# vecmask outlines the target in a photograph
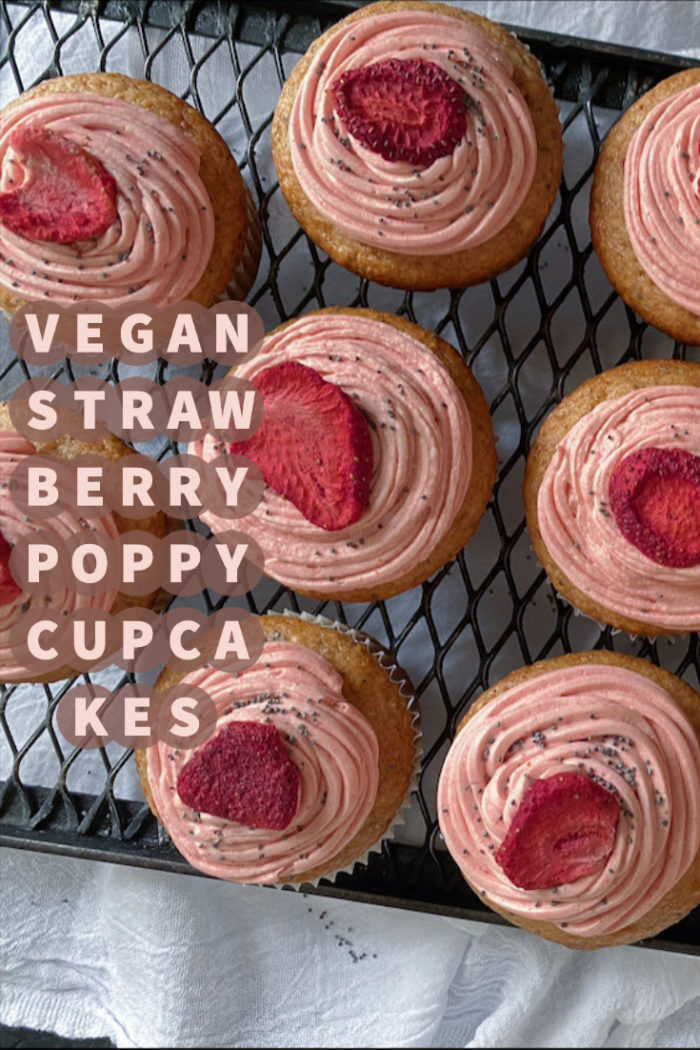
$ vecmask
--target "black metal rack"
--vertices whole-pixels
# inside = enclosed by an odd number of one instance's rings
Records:
[[[543,418],[562,396],[591,374],[635,357],[686,356],[686,349],[649,328],[621,303],[600,270],[588,236],[587,203],[591,177],[602,137],[617,113],[659,80],[694,63],[683,59],[528,30],[517,32],[542,63],[562,110],[566,151],[564,178],[550,221],[528,260],[489,284],[465,291],[410,295],[378,287],[344,272],[308,241],[285,210],[270,158],[270,126],[277,87],[313,38],[359,2],[166,3],[161,0],[96,0],[92,3],[0,1],[0,80],[15,94],[39,79],[73,71],[72,49],[81,34],[92,34],[93,69],[122,70],[123,47],[130,42],[142,68],[128,71],[162,81],[161,69],[174,62],[182,74],[181,94],[213,120],[230,143],[261,211],[264,245],[260,274],[250,300],[269,328],[287,318],[325,305],[361,305],[394,311],[434,329],[458,347],[486,389],[499,438],[499,479],[479,535],[457,559],[409,596],[364,606],[312,602],[265,580],[247,600],[253,612],[288,609],[321,613],[365,630],[391,649],[411,674],[421,701],[425,735],[423,768],[405,840],[388,844],[364,866],[315,892],[496,922],[501,921],[472,894],[440,843],[435,812],[435,782],[450,738],[467,705],[484,689],[518,665],[580,648],[609,647],[648,657],[697,685],[698,639],[632,640],[576,615],[553,591],[532,556],[522,514],[520,486],[527,450]],[[74,682],[47,686],[6,686],[0,694],[0,844],[191,873],[141,801],[130,801],[119,788],[133,764],[131,753],[115,748],[91,754],[92,791],[73,787],[85,753],[66,747],[57,734],[52,718],[61,696]],[[698,911],[648,944],[700,954]],[[32,371],[6,351],[0,358],[0,396],[5,397]],[[230,78],[230,99],[213,113],[207,75],[212,62]],[[274,93],[267,109],[256,89],[269,72]],[[37,750],[55,773],[38,775]],[[161,382],[169,375],[166,362],[158,362],[153,373]],[[32,74],[26,73],[27,39],[32,39]],[[117,382],[120,367],[113,361],[104,374]],[[209,609],[224,603],[205,593]],[[163,441],[160,456],[173,449]]]

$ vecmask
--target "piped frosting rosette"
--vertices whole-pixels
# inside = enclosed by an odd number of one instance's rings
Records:
[[[364,244],[409,255],[446,255],[481,245],[503,229],[518,211],[532,183],[538,154],[535,132],[528,105],[512,79],[513,68],[506,54],[476,27],[462,20],[428,11],[403,9],[344,24],[318,49],[295,98],[289,125],[291,156],[300,187],[318,211],[341,230]],[[467,110],[466,129],[450,152],[424,165],[384,157],[352,135],[336,108],[334,88],[343,73],[395,59],[404,63],[434,63],[462,89]]]
[[[670,695],[646,676],[613,664],[584,664],[551,670],[515,685],[488,702],[467,721],[453,743],[441,775],[438,798],[440,825],[446,844],[465,877],[485,899],[519,917],[554,923],[576,936],[589,937],[617,932],[650,912],[688,870],[700,845],[700,750],[694,730]],[[567,884],[528,891],[512,884],[495,858],[532,783],[563,774],[582,774],[614,796],[619,804],[619,819],[611,853],[596,871]]]
[[[673,458],[679,451],[691,466],[700,455],[700,389],[691,385],[646,387],[600,403],[575,424],[559,443],[546,470],[537,497],[538,524],[544,544],[560,570],[579,589],[601,606],[640,622],[678,631],[700,630],[700,563],[683,565],[661,564],[623,534],[611,497],[611,484],[627,460],[651,449],[660,460]],[[675,482],[666,480],[657,512],[650,519],[679,544],[680,528],[692,527],[689,483],[681,472]],[[650,515],[654,508],[650,505],[645,512]]]
[[[215,735],[233,722],[257,722],[276,727],[299,773],[298,805],[291,823],[283,830],[251,827],[189,808],[178,796],[178,777],[185,764],[198,752],[172,748],[160,742],[147,752],[147,779],[158,814],[180,852],[194,866],[208,874],[227,880],[265,884],[281,883],[328,864],[359,832],[374,807],[379,785],[379,750],[376,734],[366,717],[343,697],[341,675],[326,659],[302,645],[282,640],[268,640],[258,663],[235,675],[208,668],[186,675],[182,682],[206,690],[218,709]]]
[[[185,297],[198,283],[208,264],[214,243],[215,223],[210,199],[199,175],[200,152],[180,128],[151,110],[114,98],[94,94],[53,92],[34,97],[8,110],[0,123],[0,191],[9,191],[27,176],[22,158],[11,144],[13,133],[22,126],[46,130],[66,139],[94,158],[115,181],[117,218],[100,236],[72,243],[56,243],[24,236],[0,223],[0,282],[23,299],[46,298],[63,305],[95,298],[115,306],[136,299],[163,305]]]
[[[56,508],[56,514],[48,521],[41,519],[28,519],[17,507],[8,490],[9,479],[22,459],[35,454],[34,446],[16,433],[0,430],[0,533],[10,547],[27,534],[48,528],[58,538],[65,541],[86,531],[116,540],[119,532],[111,514],[88,521],[74,513],[67,505],[59,503]],[[79,594],[67,588],[42,595],[30,594],[20,590],[10,602],[0,605],[0,681],[23,681],[28,669],[17,665],[10,643],[11,628],[22,615],[37,609],[50,612],[68,614],[81,609],[91,608],[101,612],[109,612],[117,596],[117,590],[113,588],[90,595]]]
[[[267,336],[255,358],[237,368],[236,375],[252,381],[261,370],[283,361],[301,362],[347,393],[368,419],[372,433],[374,467],[368,506],[358,522],[332,533],[310,523],[294,505],[268,488],[259,507],[250,515],[237,519],[237,527],[255,539],[263,549],[267,574],[293,588],[331,594],[343,589],[377,586],[401,577],[419,563],[448,531],[463,504],[472,472],[472,437],[469,411],[450,373],[420,341],[390,325],[356,314],[311,314]],[[190,451],[208,461],[221,454],[221,447],[212,434],[190,445]],[[201,516],[215,533],[230,527],[226,520],[207,510]]]
[[[626,226],[635,255],[653,282],[674,301],[696,315],[700,314],[700,85],[695,85],[662,101],[650,111],[632,138],[624,162],[624,209]]]

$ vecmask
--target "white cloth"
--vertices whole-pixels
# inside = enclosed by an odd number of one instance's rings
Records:
[[[518,931],[297,894],[217,883],[208,880],[17,852],[3,851],[2,1022],[46,1027],[84,1038],[108,1035],[121,1047],[169,1046],[476,1047],[513,1046],[694,1046],[698,1041],[700,961],[631,947],[580,954]]]
[[[600,1046],[697,1046],[700,1042],[700,960],[636,948],[576,953],[515,930],[296,894],[221,884],[209,880],[3,849],[0,939],[0,1023],[49,1029],[74,1038],[111,1037],[118,1046]],[[637,46],[700,55],[700,2],[519,2],[472,0],[471,8],[503,21]],[[53,44],[48,31],[18,33],[14,49],[27,86],[51,64]],[[206,114],[212,117],[228,99],[231,87],[214,57],[201,68],[198,84]],[[95,68],[99,58],[90,24],[62,47],[64,73]],[[188,85],[187,64],[175,38],[152,67],[152,78],[180,92]],[[127,34],[110,52],[108,67],[141,76],[144,67],[137,42]],[[252,119],[268,112],[276,81],[263,70],[253,74],[247,101]],[[272,198],[271,221],[280,240],[295,227],[277,198]],[[39,692],[17,690],[19,721],[45,702]],[[238,157],[243,143],[233,110],[220,127]],[[8,65],[0,70],[0,105],[15,95],[14,83]],[[56,769],[31,766],[32,782],[53,781]],[[567,163],[577,167],[576,140],[568,135]],[[409,656],[417,680],[423,675],[420,650]],[[60,32],[73,23],[72,15],[52,14]],[[89,790],[91,770],[87,762],[83,780],[71,786]],[[259,307],[269,325],[277,320],[264,300]],[[131,798],[139,788],[133,777],[124,793]],[[375,304],[391,310],[393,292]],[[194,44],[195,57],[203,56],[208,43]]]

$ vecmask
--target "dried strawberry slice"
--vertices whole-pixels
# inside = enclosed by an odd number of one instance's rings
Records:
[[[292,822],[298,807],[300,771],[290,756],[279,732],[274,725],[251,721],[234,721],[222,727],[180,771],[177,782],[177,791],[183,802],[195,810],[240,823],[252,828],[283,830]]]
[[[373,453],[370,429],[366,419],[347,394],[337,385],[327,381],[316,371],[298,362],[287,361],[261,371],[251,381],[264,397],[263,425],[251,438],[231,444],[229,451],[249,458],[258,465],[268,486],[287,499],[313,524],[330,531],[340,530],[358,521],[366,508],[369,497],[373,463]]]
[[[496,861],[513,884],[525,890],[547,889],[572,882],[598,871],[606,864],[613,850],[621,808],[613,794],[583,774],[566,773],[533,781],[522,801],[495,856]]]
[[[97,159],[69,139],[48,129],[24,123],[11,132],[3,165],[2,182],[4,191],[0,193],[0,221],[13,232],[31,239],[63,244],[100,236],[118,219],[116,182]]]
[[[21,588],[16,584],[10,571],[9,562],[12,549],[3,535],[0,532],[0,606],[7,605],[15,601],[22,592]]]
[[[652,561],[665,566],[683,568],[700,564],[700,457],[685,450],[648,447],[629,455],[618,464],[611,477],[609,485],[610,505],[622,535]]]
[[[332,84],[336,112],[349,134],[368,149],[379,154],[387,161],[405,161],[414,165],[427,166],[439,158],[450,155],[465,134],[467,114],[464,92],[458,83],[433,61],[391,59],[346,71]]]

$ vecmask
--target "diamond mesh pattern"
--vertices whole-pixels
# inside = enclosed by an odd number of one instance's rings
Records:
[[[469,891],[440,843],[435,814],[435,785],[450,739],[470,702],[483,690],[520,664],[582,648],[606,647],[646,656],[697,685],[697,639],[632,640],[576,615],[551,589],[532,554],[522,515],[521,487],[526,454],[539,424],[558,399],[594,373],[634,357],[686,356],[686,349],[645,325],[615,296],[592,251],[587,219],[591,175],[602,137],[620,111],[660,79],[690,63],[527,31],[519,33],[542,61],[561,107],[566,149],[564,180],[547,228],[528,260],[489,284],[464,291],[408,295],[361,281],[335,265],[307,239],[292,219],[280,193],[271,160],[270,127],[278,87],[313,37],[356,4],[327,2],[275,4],[57,3],[10,3],[0,0],[0,89],[3,103],[38,79],[91,68],[148,76],[180,93],[213,121],[232,147],[259,206],[264,230],[263,260],[251,301],[268,326],[324,305],[359,305],[394,311],[435,330],[461,350],[489,397],[499,444],[499,481],[481,528],[467,550],[419,589],[391,601],[364,606],[312,602],[266,580],[244,602],[255,612],[289,609],[320,613],[366,630],[391,649],[410,675],[421,699],[425,749],[419,787],[406,828],[369,865],[319,891],[496,920]],[[189,870],[153,820],[139,793],[131,754],[117,747],[88,753],[69,748],[54,727],[54,709],[72,681],[48,686],[9,686],[0,692],[0,842],[177,870]],[[32,369],[12,357],[4,327],[0,337],[0,396],[7,397]],[[654,943],[697,950],[697,913]],[[115,669],[93,677],[116,688],[125,678]],[[150,373],[162,382],[175,372],[161,360]],[[175,448],[165,440],[145,450],[163,457]],[[121,370],[115,361],[102,372],[116,383]],[[222,604],[214,594],[202,596],[208,609]],[[222,81],[231,85],[226,103],[220,105]]]

